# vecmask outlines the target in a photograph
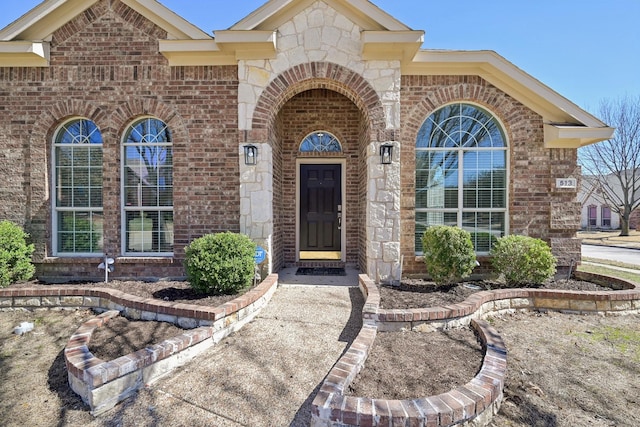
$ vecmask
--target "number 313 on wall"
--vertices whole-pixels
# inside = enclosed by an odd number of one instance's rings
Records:
[[[577,188],[577,179],[575,178],[560,178],[556,179],[556,188],[570,188],[574,189]]]

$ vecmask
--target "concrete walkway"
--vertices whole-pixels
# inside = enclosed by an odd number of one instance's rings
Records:
[[[357,270],[348,270],[348,275],[343,277],[294,276],[295,268],[280,272],[280,284],[271,301],[255,319],[240,331],[222,341],[210,351],[145,389],[132,404],[139,411],[145,407],[158,425],[261,426],[308,426],[311,419],[310,410],[312,401],[326,375],[360,330],[363,299],[357,285]],[[130,419],[129,409],[124,407],[123,419]]]

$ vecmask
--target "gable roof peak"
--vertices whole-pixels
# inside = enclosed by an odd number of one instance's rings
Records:
[[[54,32],[77,16],[90,8],[101,0],[45,0],[0,31],[0,41],[8,42],[25,41],[40,41],[49,40]],[[156,0],[119,0],[124,4],[147,18],[166,31],[169,39],[211,39],[212,37],[179,16]]]
[[[350,19],[364,30],[373,31],[412,31],[410,28],[372,3],[368,0],[269,0],[268,2],[231,27],[230,30],[275,30],[278,26],[292,18],[306,8],[317,2],[322,2],[335,9]]]

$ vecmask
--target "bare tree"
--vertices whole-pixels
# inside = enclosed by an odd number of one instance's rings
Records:
[[[627,96],[613,101],[602,101],[599,110],[599,117],[610,125],[616,128],[613,138],[596,144],[584,147],[579,150],[579,158],[585,177],[594,189],[593,196],[607,204],[612,212],[619,214],[621,227],[621,236],[629,236],[629,220],[633,211],[640,207],[640,96],[633,97]]]

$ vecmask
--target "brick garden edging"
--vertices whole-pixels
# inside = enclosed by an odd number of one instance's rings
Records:
[[[381,426],[432,427],[456,425],[483,426],[488,424],[502,402],[506,368],[507,351],[501,338],[482,318],[488,314],[508,310],[560,311],[566,313],[640,313],[640,290],[635,284],[619,279],[577,271],[574,277],[611,287],[616,290],[597,292],[527,289],[512,289],[477,292],[461,303],[440,307],[400,310],[380,310],[380,293],[375,283],[366,275],[359,275],[359,286],[366,299],[363,311],[363,328],[349,348],[328,374],[312,404],[312,427],[374,427]],[[482,366],[478,374],[465,385],[437,396],[421,397],[411,400],[390,400],[345,396],[345,391],[363,367],[378,331],[396,331],[404,329],[424,331],[470,325],[477,331],[485,352]]]
[[[270,300],[278,285],[278,274],[272,274],[257,286],[241,296],[218,307],[209,307],[190,304],[174,303],[133,296],[117,290],[106,288],[61,287],[0,289],[0,309],[23,308],[29,309],[44,308],[90,308],[103,313],[85,322],[69,340],[64,350],[64,355],[70,386],[90,406],[92,415],[98,415],[112,408],[118,403],[144,386],[190,360],[251,321]],[[188,329],[180,335],[111,361],[102,361],[89,352],[88,345],[94,330],[106,323],[110,319],[121,314],[132,320],[166,321]]]

